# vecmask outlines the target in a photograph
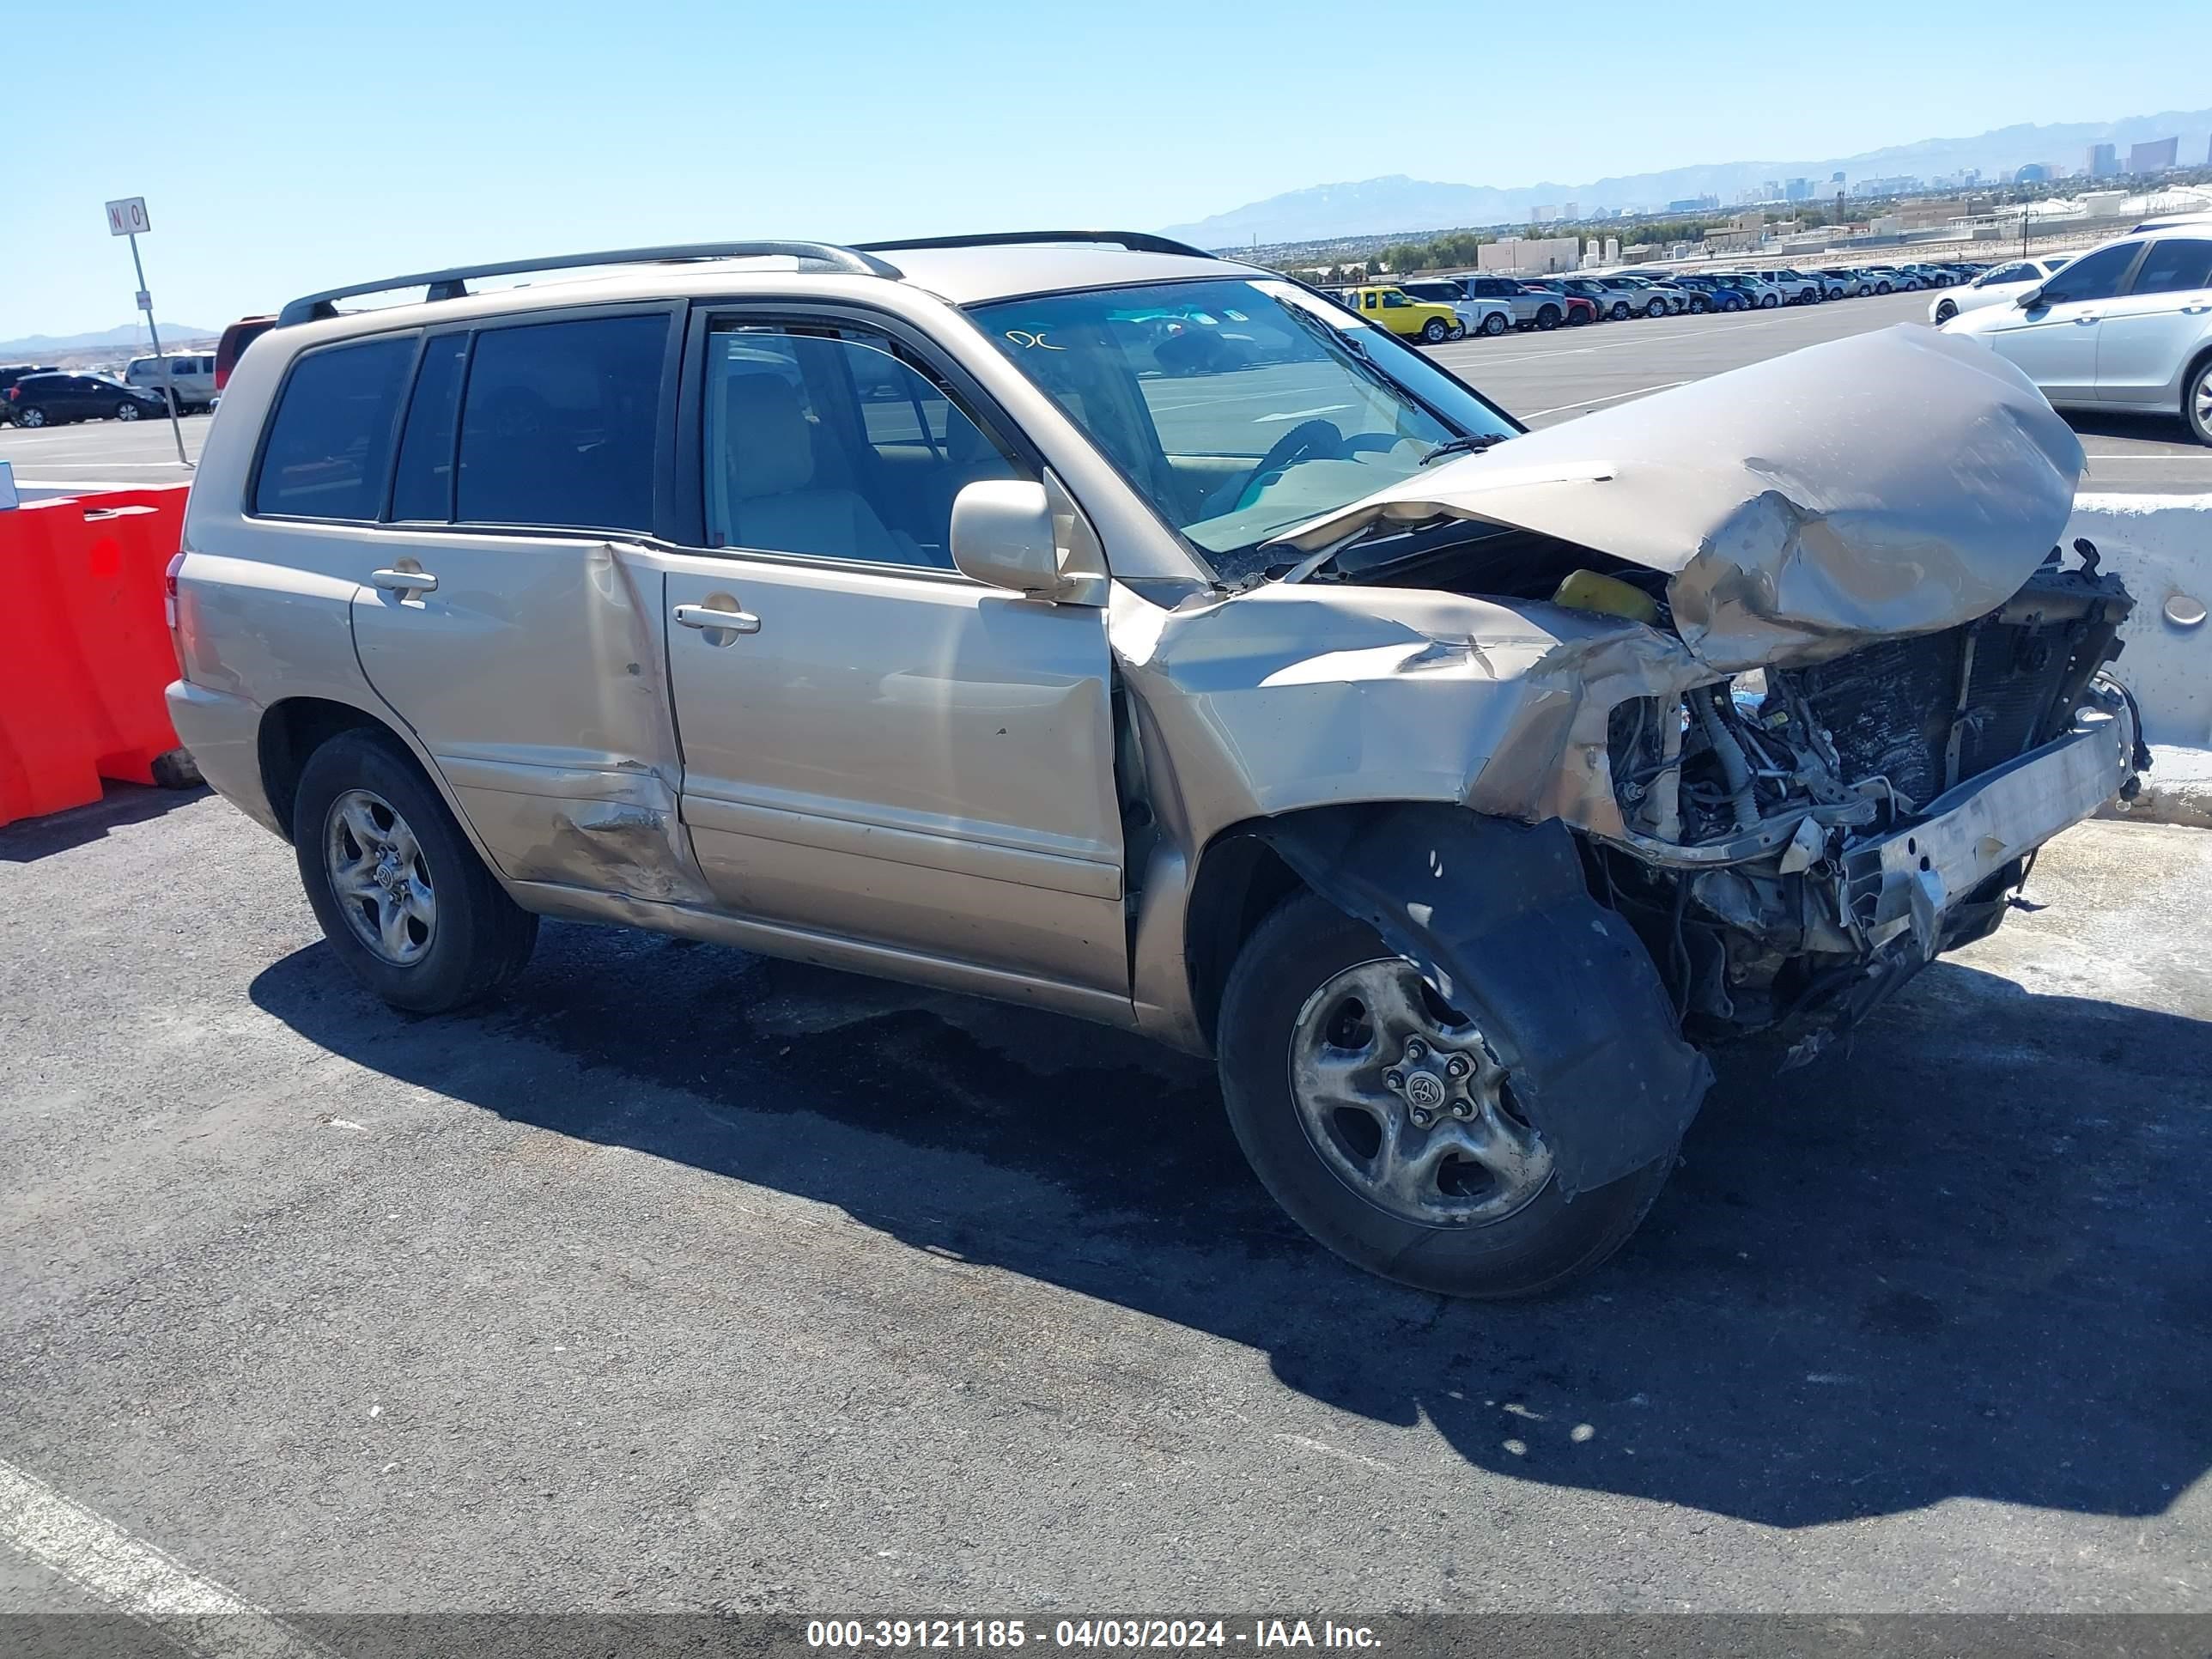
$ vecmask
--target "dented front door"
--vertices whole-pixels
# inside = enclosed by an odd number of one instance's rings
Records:
[[[356,647],[367,678],[426,747],[501,872],[513,880],[556,883],[657,901],[700,896],[686,876],[674,795],[678,770],[657,619],[663,578],[645,551],[594,536],[510,536],[410,527],[365,550],[353,611]]]

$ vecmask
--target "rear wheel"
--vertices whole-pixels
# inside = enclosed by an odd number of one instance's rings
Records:
[[[303,887],[331,948],[362,983],[393,1006],[433,1014],[464,1006],[495,993],[521,970],[534,946],[538,920],[514,903],[480,860],[437,793],[393,739],[379,732],[342,732],[314,752],[301,772],[291,825]]]
[[[1545,305],[1540,309],[1536,319],[1536,325],[1539,330],[1548,331],[1557,328],[1561,319],[1561,314],[1557,306]]]
[[[1431,319],[1423,328],[1422,336],[1425,341],[1431,344],[1441,343],[1449,337],[1449,326],[1440,319]]]
[[[1644,313],[1647,319],[1657,319],[1666,315],[1667,305],[1663,297],[1654,297],[1645,309]]]
[[[45,427],[47,423],[47,417],[44,410],[35,406],[22,409],[15,414],[14,419],[18,425],[32,428]]]
[[[1688,309],[1693,314],[1705,314],[1710,308],[1710,301],[1699,295],[1693,295],[1688,303]]]
[[[2183,408],[2184,416],[2194,436],[2201,444],[2212,445],[2212,356],[2208,356],[2196,363],[2185,379]]]
[[[1671,1155],[1603,1188],[1563,1199],[1545,1141],[1518,1112],[1510,1075],[1476,1024],[1443,1003],[1409,964],[1389,951],[1373,932],[1312,894],[1300,894],[1273,912],[1244,947],[1225,990],[1220,1018],[1222,1084],[1233,1128],[1256,1174],[1286,1212],[1320,1242],[1364,1269],[1433,1292],[1478,1297],[1524,1297],[1548,1290],[1598,1265],[1623,1243],[1648,1212],[1674,1163]]]
[[[1510,324],[1504,313],[1493,312],[1485,318],[1482,326],[1482,331],[1486,336],[1495,337],[1505,332]]]

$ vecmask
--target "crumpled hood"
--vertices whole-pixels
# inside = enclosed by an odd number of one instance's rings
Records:
[[[2085,459],[2078,439],[2022,373],[1978,343],[1909,325],[1812,347],[1536,432],[1414,475],[1279,538],[1309,554],[1382,520],[1412,524],[1447,514],[1553,536],[1667,574],[1675,629],[1698,657],[1721,672],[1819,660],[1874,638],[1923,633],[1960,624],[1997,607],[2018,590],[2063,532]]]

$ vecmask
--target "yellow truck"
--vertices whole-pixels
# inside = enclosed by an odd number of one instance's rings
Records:
[[[1395,285],[1368,283],[1345,291],[1345,301],[1363,318],[1398,335],[1420,339],[1431,344],[1463,337],[1467,328],[1451,306],[1415,299]]]

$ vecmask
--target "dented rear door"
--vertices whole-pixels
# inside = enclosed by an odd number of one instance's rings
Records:
[[[431,333],[424,343],[389,492],[385,526],[362,538],[353,631],[363,672],[378,693],[420,738],[502,873],[514,880],[553,883],[660,901],[701,898],[675,809],[679,772],[659,623],[664,577],[647,550],[626,538],[650,533],[672,319],[666,308],[631,307],[527,316]]]

